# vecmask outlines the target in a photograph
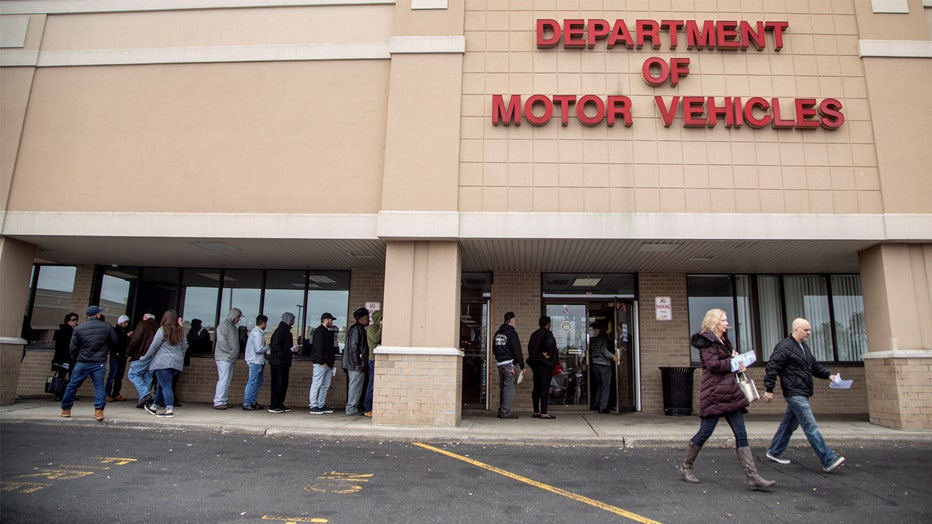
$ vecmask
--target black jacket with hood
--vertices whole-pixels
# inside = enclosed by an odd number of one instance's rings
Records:
[[[516,365],[522,369],[526,368],[522,352],[520,340],[514,327],[509,324],[505,323],[496,331],[494,339],[493,352],[497,362],[504,362],[512,359]]]

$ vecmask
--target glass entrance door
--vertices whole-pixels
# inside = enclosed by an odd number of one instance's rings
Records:
[[[622,412],[631,412],[639,410],[639,384],[637,380],[639,363],[636,326],[637,310],[637,304],[631,299],[615,299],[615,327],[613,331],[616,355],[619,355],[620,363],[617,367],[616,379],[617,401],[618,410]]]
[[[588,313],[586,304],[547,304],[545,314],[551,318],[551,329],[556,341],[562,371],[552,378],[550,390],[550,407],[570,406],[588,409],[590,396],[589,389],[587,354],[588,340]]]

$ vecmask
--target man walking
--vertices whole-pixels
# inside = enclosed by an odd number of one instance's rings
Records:
[[[132,334],[127,350],[127,355],[130,361],[128,373],[128,378],[136,388],[138,395],[138,400],[136,408],[141,409],[154,399],[151,393],[152,381],[152,375],[149,369],[149,361],[140,362],[141,357],[147,352],[160,326],[152,313],[145,313],[142,320],[137,324]]]
[[[105,376],[109,350],[117,344],[117,335],[113,328],[101,318],[102,309],[97,306],[91,306],[86,309],[87,320],[75,328],[70,345],[71,355],[76,361],[72,374],[61,403],[61,417],[70,418],[77,390],[89,375],[92,379],[95,390],[95,420],[104,421],[104,409],[106,405]]]
[[[333,413],[333,409],[326,405],[326,398],[334,371],[335,353],[333,332],[331,330],[335,318],[331,313],[327,312],[321,316],[321,324],[315,330],[312,336],[311,359],[313,363],[313,370],[312,383],[309,394],[309,413],[315,415]]]
[[[369,325],[369,311],[364,308],[358,308],[353,314],[356,322],[347,331],[346,344],[343,354],[342,366],[348,373],[348,391],[345,411],[346,415],[355,416],[363,416],[362,395],[369,358],[368,336],[365,328]]]
[[[262,410],[262,406],[257,403],[258,392],[264,381],[264,369],[268,347],[265,343],[264,332],[267,325],[268,317],[261,314],[256,317],[256,325],[250,333],[245,347],[245,360],[248,366],[249,373],[246,387],[244,393],[243,410],[250,411]]]
[[[509,311],[504,316],[504,322],[496,332],[494,336],[493,352],[496,360],[500,379],[500,401],[498,418],[505,419],[516,419],[519,417],[511,412],[515,392],[516,374],[516,368],[525,369],[525,364],[522,353],[520,340],[514,327],[516,323],[515,314]]]
[[[242,317],[242,311],[237,308],[232,308],[225,318],[216,329],[215,362],[218,373],[218,379],[215,390],[215,396],[213,400],[214,409],[224,410],[228,408],[228,390],[231,380],[235,361],[240,349],[238,332],[236,325]]]
[[[271,374],[271,391],[269,413],[283,413],[292,411],[284,403],[289,383],[289,376],[294,352],[298,350],[300,346],[295,346],[291,329],[295,321],[295,315],[289,312],[285,312],[278,326],[273,333],[270,340],[270,348],[269,359]]]
[[[801,425],[809,443],[820,460],[824,472],[829,473],[835,470],[844,463],[845,458],[838,455],[827,446],[820,432],[808,400],[813,394],[813,376],[823,379],[835,380],[835,376],[825,369],[815,360],[806,341],[811,334],[811,324],[803,318],[796,318],[792,324],[792,334],[776,345],[766,368],[764,402],[772,402],[776,376],[780,377],[781,386],[787,409],[766,453],[767,458],[780,464],[790,464],[789,460],[783,457],[793,432]]]

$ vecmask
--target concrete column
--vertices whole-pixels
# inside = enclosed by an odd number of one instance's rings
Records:
[[[870,418],[873,423],[900,429],[932,429],[932,399],[928,385],[932,380],[932,244],[882,244],[860,253],[860,265],[869,351],[864,356]]]
[[[457,242],[441,241],[388,241],[386,252],[383,345],[375,351],[376,375],[374,391],[373,423],[380,424],[423,425],[453,427],[461,421],[462,374],[462,352],[458,347],[460,304],[460,254]]]
[[[8,405],[14,403],[24,348],[26,341],[20,337],[24,312],[28,297],[30,272],[33,262],[35,245],[0,236],[0,313],[0,377],[0,405]]]

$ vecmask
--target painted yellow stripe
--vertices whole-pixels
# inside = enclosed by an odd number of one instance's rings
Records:
[[[414,442],[413,444],[422,448],[451,457],[512,479],[571,499],[644,524],[661,524],[660,522],[639,515],[563,489],[536,481],[460,455],[422,443]]]

